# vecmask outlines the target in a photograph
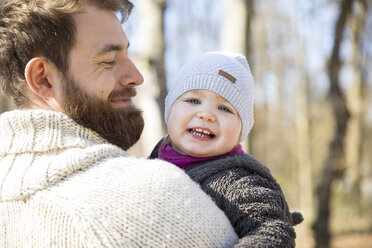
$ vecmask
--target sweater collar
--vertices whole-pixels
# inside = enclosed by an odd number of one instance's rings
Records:
[[[96,162],[109,156],[127,156],[127,153],[121,149],[109,143],[95,132],[79,125],[65,114],[51,111],[39,110],[16,110],[0,114],[0,202],[8,200],[21,199],[58,182],[69,175],[88,167]]]
[[[0,137],[2,137],[0,141],[0,156],[3,156],[7,154],[15,154],[29,152],[44,152],[54,150],[65,149],[71,147],[85,147],[89,145],[101,143],[107,143],[106,139],[101,138],[98,134],[91,130],[83,127],[79,125],[65,114],[59,112],[40,110],[15,110],[1,114],[0,119]]]
[[[245,154],[240,143],[236,148],[235,148],[229,152],[218,156],[206,157],[194,157],[187,155],[182,154],[175,150],[169,143],[170,142],[166,142],[161,148],[159,151],[159,155],[158,155],[160,159],[170,162],[183,169],[186,169],[198,163],[213,159],[230,155],[235,154]]]

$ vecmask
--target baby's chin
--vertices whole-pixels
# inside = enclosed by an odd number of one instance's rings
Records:
[[[220,153],[216,154],[215,152],[202,151],[199,149],[181,149],[182,153],[193,157],[200,158],[211,157],[219,155],[221,155]]]
[[[227,153],[229,151],[224,152],[219,150],[213,149],[210,146],[209,149],[204,147],[200,144],[192,144],[188,143],[186,146],[185,144],[181,145],[180,143],[174,144],[176,143],[171,140],[171,146],[172,146],[174,150],[181,154],[186,155],[197,158],[213,157]]]
[[[209,155],[205,153],[201,153],[200,150],[193,148],[181,147],[175,146],[173,143],[172,145],[173,149],[177,151],[179,153],[184,155],[188,155],[188,156],[201,158],[206,157],[210,157]]]

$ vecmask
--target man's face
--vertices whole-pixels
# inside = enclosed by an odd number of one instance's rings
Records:
[[[129,42],[119,20],[114,13],[89,6],[85,6],[74,17],[76,28],[76,42],[70,53],[70,66],[68,75],[64,75],[63,93],[60,97],[64,103],[64,111],[79,123],[98,132],[102,137],[126,150],[138,140],[143,128],[143,120],[140,111],[133,106],[131,99],[135,94],[135,87],[143,82],[143,77],[128,57]]]
[[[122,108],[113,108],[110,103],[111,99],[121,98],[128,99],[135,96],[136,92],[134,88],[130,87],[114,91],[109,95],[108,100],[104,100],[97,97],[88,95],[85,91],[79,88],[79,83],[70,77],[66,76],[63,85],[63,91],[65,95],[65,104],[64,108],[66,113],[79,124],[95,131],[111,143],[116,145],[125,150],[129,149],[133,145],[138,141],[143,130],[144,122],[140,110],[136,109],[133,105]]]

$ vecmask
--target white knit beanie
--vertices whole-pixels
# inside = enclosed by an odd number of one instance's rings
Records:
[[[165,100],[165,122],[167,122],[170,110],[172,105],[181,95],[190,90],[201,89],[210,90],[218,94],[223,97],[233,105],[239,114],[242,124],[242,130],[240,142],[246,139],[254,123],[253,111],[254,95],[254,80],[247,61],[245,57],[240,54],[223,51],[224,52],[210,52],[202,54],[201,56],[186,63],[180,71]]]

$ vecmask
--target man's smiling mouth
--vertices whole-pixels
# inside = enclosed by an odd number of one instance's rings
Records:
[[[131,106],[132,104],[132,103],[131,99],[113,99],[110,101],[113,105],[122,107]]]

